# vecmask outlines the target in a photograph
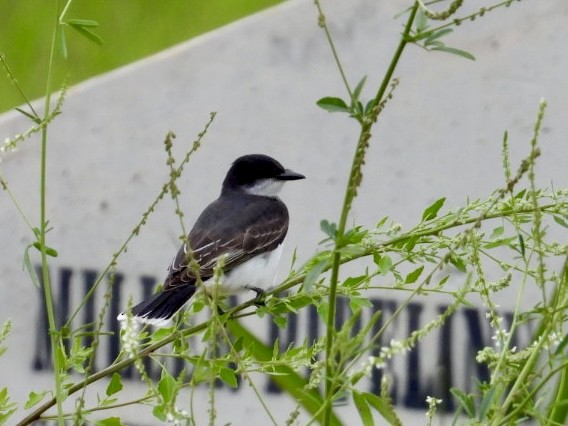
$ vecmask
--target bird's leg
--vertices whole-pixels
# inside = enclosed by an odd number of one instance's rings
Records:
[[[265,295],[265,291],[261,288],[257,287],[246,287],[249,289],[255,292],[256,294],[255,298],[253,299],[253,303],[257,306],[263,306],[265,305],[265,301],[263,300]]]

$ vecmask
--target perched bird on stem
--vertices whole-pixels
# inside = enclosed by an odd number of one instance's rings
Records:
[[[265,155],[253,154],[240,157],[234,161],[223,182],[220,196],[203,211],[173,260],[161,291],[132,308],[131,313],[134,318],[142,322],[162,326],[168,324],[171,318],[195,293],[198,288],[198,278],[207,289],[218,283],[221,295],[234,294],[248,290],[256,291],[258,298],[267,289],[273,286],[277,267],[282,253],[282,243],[287,233],[289,222],[288,207],[276,196],[286,181],[305,179],[303,175],[284,168],[277,160]],[[223,275],[217,280],[213,277],[215,269],[219,264],[222,268]],[[127,313],[121,313],[117,319],[124,320]]]

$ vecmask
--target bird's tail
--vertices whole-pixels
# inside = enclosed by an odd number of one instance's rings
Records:
[[[144,323],[160,326],[167,326],[172,316],[192,297],[196,290],[196,286],[186,285],[159,292],[148,299],[135,306],[131,310],[132,316],[137,320]],[[126,313],[122,312],[118,317],[118,321],[126,319]]]

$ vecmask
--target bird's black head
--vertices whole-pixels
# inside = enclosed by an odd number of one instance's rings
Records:
[[[276,160],[268,156],[261,154],[252,154],[237,158],[233,163],[227,174],[223,183],[223,193],[230,191],[239,190],[258,195],[275,196],[285,181],[303,179],[305,176],[285,168]]]

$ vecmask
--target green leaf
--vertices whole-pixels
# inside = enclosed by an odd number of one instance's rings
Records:
[[[484,396],[481,402],[479,407],[478,420],[481,421],[485,420],[486,416],[493,404],[497,396],[497,392],[498,386],[494,386],[488,390],[488,391]]]
[[[287,327],[288,321],[287,317],[286,316],[282,316],[276,315],[274,316],[273,317],[273,321],[277,326],[278,328],[283,329]]]
[[[379,271],[381,275],[385,275],[392,270],[392,259],[387,255],[383,255],[381,256],[376,253],[373,257],[374,257],[374,260],[378,267]]]
[[[375,106],[375,101],[374,99],[370,99],[366,104],[364,108],[364,114],[369,114],[374,106]]]
[[[384,216],[375,226],[376,229],[380,229],[386,223],[388,219],[388,216]]]
[[[475,408],[473,399],[472,395],[465,394],[464,392],[459,389],[455,388],[451,388],[450,391],[458,401],[460,405],[465,411],[470,418],[475,418]]]
[[[410,284],[415,283],[423,271],[424,267],[424,264],[408,274],[405,279],[405,284]]]
[[[366,248],[362,246],[358,245],[353,245],[352,244],[345,246],[341,247],[338,251],[342,254],[347,256],[356,257],[362,255],[366,252]]]
[[[272,360],[277,360],[279,356],[280,352],[280,343],[279,338],[276,338],[273,344],[272,351]]]
[[[524,258],[525,256],[525,245],[523,236],[520,234],[518,234],[518,237],[520,248],[521,253]]]
[[[322,301],[317,307],[317,312],[321,319],[324,323],[327,321],[329,310],[329,305],[326,301]]]
[[[493,230],[491,236],[490,234],[490,239],[494,239],[500,236],[504,233],[504,226],[501,226],[497,227]]]
[[[152,343],[161,341],[162,340],[167,337],[171,336],[171,335],[174,331],[174,327],[172,326],[173,327],[168,327],[160,328],[155,331],[151,334],[151,341]]]
[[[24,405],[24,409],[29,409],[40,402],[48,392],[46,391],[41,392],[37,393],[33,391],[32,390],[29,394],[28,398]]]
[[[16,412],[16,410],[15,408],[11,409],[8,409],[4,407],[2,411],[0,411],[0,425],[4,425],[10,416]]]
[[[286,312],[291,311],[296,312],[300,309],[313,304],[314,300],[311,296],[304,294],[296,294],[290,299],[282,299],[287,310]]]
[[[37,237],[35,238],[39,240],[41,236],[41,232],[39,228],[37,227],[33,227],[32,230],[33,231],[35,236]]]
[[[553,218],[555,222],[562,226],[566,228],[568,228],[568,223],[565,221],[559,216],[554,215]]]
[[[164,402],[168,403],[172,402],[175,395],[176,381],[166,370],[162,370],[162,377],[158,384],[158,390],[164,401]]]
[[[345,232],[340,241],[341,245],[355,245],[361,243],[366,236],[368,235],[368,231],[364,229],[360,226],[355,227]]]
[[[7,349],[8,348],[1,346],[1,345],[6,339],[11,330],[12,327],[12,323],[10,319],[8,319],[3,323],[1,329],[0,327],[0,357]]]
[[[568,346],[568,335],[565,335],[561,342],[558,345],[554,353],[556,355],[557,355],[561,354],[566,346]]]
[[[438,39],[448,34],[453,32],[453,30],[449,28],[444,28],[446,29],[441,29],[437,31],[433,32],[428,36],[424,42],[424,46],[428,46]]]
[[[45,247],[46,255],[53,257],[57,257],[58,255],[58,251],[50,247],[47,246]],[[32,245],[39,251],[41,252],[41,244],[38,242],[34,242]]]
[[[360,94],[363,88],[367,78],[367,76],[364,76],[359,82],[355,88],[353,92],[353,97],[355,100],[359,99]]]
[[[328,220],[324,219],[320,221],[320,227],[321,229],[330,239],[335,240],[337,236],[337,225],[334,223],[330,223]]]
[[[8,419],[16,410],[17,404],[9,401],[9,397],[8,395],[7,388],[2,388],[0,391],[0,425],[4,425]]]
[[[431,41],[428,45],[429,50],[436,50],[436,48],[444,47],[445,46],[443,42],[438,40]],[[425,45],[426,47],[426,44]]]
[[[37,124],[41,124],[41,118],[36,116],[37,115],[28,112],[20,108],[16,107],[14,109],[25,116],[29,118],[34,122]]]
[[[447,198],[443,197],[437,200],[425,209],[422,216],[422,221],[427,221],[435,218],[437,215],[439,211],[444,204],[446,199]]]
[[[152,412],[155,417],[164,423],[167,419],[167,409],[165,406],[161,405],[157,405],[153,408]]]
[[[110,417],[108,418],[96,421],[95,425],[98,426],[122,426],[123,424],[120,418],[118,417]]]
[[[35,287],[40,288],[40,283],[34,267],[31,260],[29,253],[29,249],[31,248],[31,244],[25,249],[24,253],[23,264],[23,269],[27,270],[28,273]]]
[[[312,267],[308,272],[305,277],[303,284],[303,291],[309,292],[313,290],[313,287],[317,280],[324,270],[329,263],[329,259],[324,259]]]
[[[351,229],[350,229],[344,234],[342,238],[341,245],[356,244],[360,243],[363,239],[368,233],[368,231],[364,230],[361,226],[357,226]]]
[[[115,398],[107,397],[98,401],[98,406],[101,407],[108,407],[108,406],[116,404],[118,400],[118,398]]]
[[[460,272],[464,272],[465,273],[467,269],[466,265],[462,258],[454,253],[450,255],[450,263],[457,268]]]
[[[66,369],[71,368],[71,367],[68,363],[68,358],[64,350],[60,344],[57,344],[55,352],[55,356],[57,357],[57,361],[60,365],[64,365]]]
[[[65,22],[70,25],[75,25],[83,27],[98,27],[99,23],[97,21],[84,19],[67,19]]]
[[[63,58],[66,59],[68,58],[68,50],[65,32],[65,28],[63,25],[58,35],[59,39],[59,47]]]
[[[450,276],[451,275],[447,275],[441,279],[437,285],[439,289],[440,288],[444,286],[444,285],[448,280]]]
[[[66,360],[66,364],[68,368],[72,368],[80,373],[84,373],[85,369],[84,365],[89,357],[91,356],[93,349],[92,345],[91,347],[82,346],[82,341],[81,337],[75,337],[75,338],[69,354],[69,356]],[[62,346],[61,351],[64,355],[64,349]]]
[[[342,284],[343,287],[351,288],[356,287],[363,282],[368,278],[368,275],[364,274],[359,276],[347,278]]]
[[[353,400],[358,412],[362,422],[362,426],[374,426],[373,417],[367,401],[363,396],[363,395],[358,392],[354,391],[353,394]]]
[[[101,38],[96,34],[90,30],[85,26],[77,24],[67,21],[67,24],[68,22],[71,28],[72,28],[85,37],[91,41],[99,45],[103,45],[103,42]]]
[[[233,388],[236,388],[238,384],[237,377],[235,373],[232,369],[224,367],[225,368],[221,368],[219,372],[219,376],[223,382],[224,382],[228,385]]]
[[[421,33],[425,31],[428,27],[428,19],[423,9],[419,8],[416,14],[415,22],[416,24],[416,30],[415,28],[416,33]]]
[[[436,51],[440,51],[453,54],[471,60],[475,60],[476,58],[470,53],[466,51],[459,49],[446,46],[441,46],[443,47],[436,47],[431,49],[431,50]]]
[[[112,375],[111,379],[108,384],[106,391],[106,396],[110,396],[122,390],[123,386],[121,379],[121,376],[117,373],[116,372]]]
[[[511,244],[517,241],[518,241],[518,237],[508,237],[510,238],[505,238],[499,239],[489,243],[483,245],[484,248],[489,249],[499,247],[504,245],[511,246]]]
[[[381,397],[374,394],[368,393],[364,393],[363,395],[369,404],[378,411],[381,415],[390,425],[395,426],[402,426],[402,422],[398,417],[394,408],[390,402]]]
[[[413,249],[418,241],[419,241],[420,237],[419,235],[411,235],[404,244],[404,248],[408,253],[412,252]]]
[[[316,103],[319,107],[329,112],[350,112],[350,109],[346,103],[341,98],[335,97],[326,97],[319,99]]]
[[[352,312],[356,312],[362,308],[369,308],[373,306],[371,302],[368,298],[362,297],[356,297],[354,296],[349,299],[350,308]]]
[[[359,101],[355,101],[352,107],[352,108],[354,112],[352,112],[353,115],[351,116],[357,117],[363,115],[364,111],[364,109],[363,104]]]
[[[243,339],[244,338],[240,337],[233,343],[233,347],[236,352],[240,352],[243,348]]]

